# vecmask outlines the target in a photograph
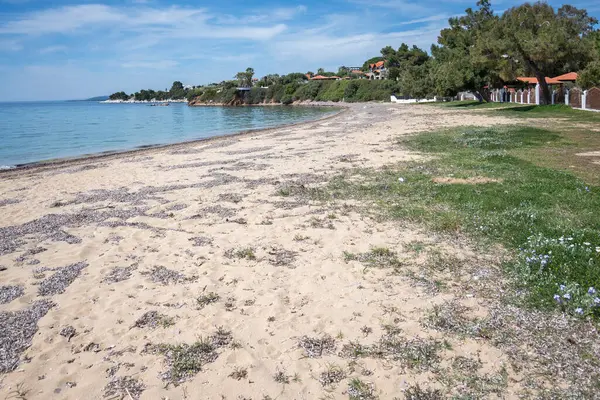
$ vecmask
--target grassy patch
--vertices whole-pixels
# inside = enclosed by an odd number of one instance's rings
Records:
[[[344,252],[344,257],[345,261],[359,261],[367,267],[384,268],[397,268],[401,266],[401,263],[398,259],[396,253],[389,249],[384,247],[373,247],[369,252],[357,254],[346,252]]]
[[[347,390],[350,400],[374,400],[378,398],[375,393],[375,389],[374,384],[366,383],[357,378],[354,378],[349,381]]]
[[[160,313],[156,311],[150,311],[145,313],[135,322],[134,327],[141,328],[149,327],[152,328],[161,327],[166,328],[175,324],[174,318],[168,316]]]
[[[362,170],[334,178],[327,187],[332,197],[340,199],[356,199],[380,206],[369,210],[378,213],[380,218],[409,220],[425,224],[437,231],[466,233],[479,240],[490,243],[500,242],[513,251],[516,256],[511,270],[517,283],[528,293],[531,304],[544,307],[553,307],[557,305],[553,298],[561,286],[574,287],[571,297],[583,299],[574,307],[568,307],[578,314],[585,304],[591,306],[597,297],[585,297],[588,288],[600,288],[600,215],[600,188],[586,183],[572,173],[534,164],[518,155],[533,149],[561,144],[561,137],[556,132],[530,127],[504,127],[499,128],[459,128],[445,131],[423,133],[403,140],[402,146],[436,156],[426,161],[399,165],[379,171]],[[569,251],[557,242],[560,238],[572,237],[575,250]],[[448,177],[456,179],[441,184],[433,178]],[[526,265],[534,250],[537,258]],[[596,311],[584,310],[585,315],[596,315]],[[347,254],[346,259],[353,259],[356,255]]]
[[[552,118],[567,119],[575,122],[600,122],[600,114],[593,112],[574,109],[568,106],[560,104],[558,105],[522,105],[506,103],[502,103],[507,105],[502,106],[502,110],[494,110],[498,113],[515,118]],[[499,103],[491,103],[495,105]]]
[[[228,258],[236,258],[241,259],[256,260],[256,256],[253,248],[251,247],[245,247],[247,248],[234,249],[230,249],[225,252],[225,256]]]

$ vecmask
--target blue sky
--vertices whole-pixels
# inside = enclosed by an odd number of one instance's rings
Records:
[[[75,99],[108,94],[121,90],[131,93],[142,88],[165,89],[175,80],[194,85],[232,78],[236,72],[252,66],[258,74],[314,71],[320,67],[334,71],[341,65],[360,65],[387,44],[397,48],[403,41],[428,49],[436,40],[439,30],[447,25],[447,18],[475,5],[475,1],[395,0],[252,1],[248,0],[197,1],[131,0],[120,1],[0,0],[0,101],[51,99]],[[600,3],[596,0],[582,0],[569,3],[587,9],[593,16],[600,17]],[[521,2],[513,0],[493,1],[495,10],[502,10]],[[550,4],[557,6],[562,3],[551,0]]]

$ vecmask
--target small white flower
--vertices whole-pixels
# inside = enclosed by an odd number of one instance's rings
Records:
[[[596,305],[600,305],[600,298],[596,297],[595,299],[594,297],[594,304]]]
[[[561,299],[560,295],[556,294],[553,297],[555,301],[560,302],[561,300]]]
[[[397,179],[399,180],[398,181],[401,183],[405,182],[405,179],[402,177],[401,177]]]
[[[570,293],[567,293],[563,295],[563,299],[564,298],[568,300],[572,299],[571,298],[571,297]]]
[[[584,242],[583,244],[587,246],[590,246],[592,244],[588,242]]]
[[[566,289],[566,286],[561,284],[559,287],[560,290],[563,291]]]
[[[576,313],[580,315],[584,314],[583,313],[583,309],[581,308],[577,308],[575,309],[575,313]]]
[[[596,289],[594,287],[590,287],[588,290],[588,294],[592,295],[596,294]]]

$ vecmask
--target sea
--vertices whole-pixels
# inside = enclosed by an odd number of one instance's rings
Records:
[[[189,107],[184,103],[171,103],[168,107],[146,104],[111,104],[87,101],[57,101],[53,102],[28,102],[0,103],[0,168],[9,168],[28,163],[108,152],[115,152],[156,145],[169,144],[237,133],[242,131],[272,127],[322,118],[337,111],[329,107],[298,107],[280,106],[258,107]]]

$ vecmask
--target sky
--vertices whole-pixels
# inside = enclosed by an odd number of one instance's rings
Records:
[[[320,67],[334,71],[340,66],[361,66],[366,59],[378,55],[381,48],[390,45],[397,49],[402,42],[428,49],[436,42],[439,31],[446,26],[448,17],[459,15],[468,7],[475,7],[476,0],[298,0],[224,0],[220,1],[162,0],[0,0],[0,101],[15,101],[80,99],[123,91],[131,93],[143,88],[156,90],[169,88],[176,79],[187,85],[198,85],[230,79],[239,71],[253,66],[258,77],[273,73],[316,71]],[[600,0],[580,0],[569,3],[588,10],[592,15],[600,19]],[[492,1],[494,9],[499,12],[522,2],[516,0]],[[561,6],[561,1],[549,0],[550,5]]]

